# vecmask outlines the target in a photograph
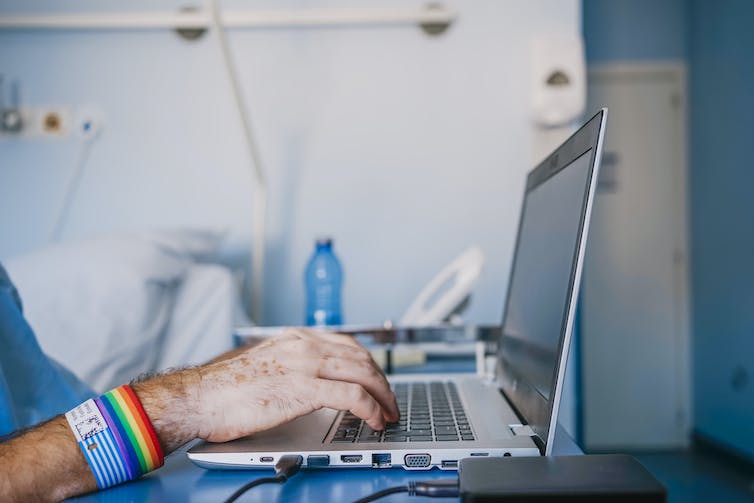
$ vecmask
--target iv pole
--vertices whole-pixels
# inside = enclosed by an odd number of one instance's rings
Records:
[[[242,126],[249,155],[251,172],[256,182],[252,199],[251,276],[250,315],[255,323],[262,323],[264,285],[264,273],[266,242],[266,227],[268,191],[267,180],[265,175],[259,150],[253,131],[247,108],[240,85],[237,70],[233,61],[226,33],[221,23],[220,9],[217,0],[207,0],[210,14],[210,24],[217,37],[223,61],[228,77]]]

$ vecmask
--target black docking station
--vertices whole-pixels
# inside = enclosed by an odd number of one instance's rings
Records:
[[[547,502],[639,502],[664,503],[667,497],[665,488],[633,457],[626,455],[581,455],[556,457],[550,456],[531,457],[473,458],[462,459],[459,464],[460,494],[462,502],[514,502],[518,503]]]

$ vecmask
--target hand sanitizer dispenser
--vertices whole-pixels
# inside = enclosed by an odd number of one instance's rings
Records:
[[[584,112],[586,99],[586,74],[583,42],[580,36],[565,36],[547,35],[532,40],[530,53],[531,83],[531,103],[533,120],[537,126],[548,128],[561,127],[579,119]]]

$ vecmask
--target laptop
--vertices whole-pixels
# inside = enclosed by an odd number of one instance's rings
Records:
[[[601,110],[541,163],[528,173],[500,335],[494,378],[457,374],[394,375],[389,378],[401,411],[400,422],[387,425],[384,431],[374,431],[363,421],[347,411],[323,409],[273,429],[226,443],[201,442],[188,450],[188,457],[199,466],[218,469],[272,468],[282,455],[303,455],[305,468],[401,467],[408,470],[456,469],[460,458],[480,456],[534,456],[551,454],[555,433],[590,218],[602,150],[607,110]]]

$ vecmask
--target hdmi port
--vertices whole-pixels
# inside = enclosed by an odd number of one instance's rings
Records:
[[[362,461],[363,457],[362,455],[341,455],[340,460],[341,458],[341,462],[346,463],[357,463]]]

